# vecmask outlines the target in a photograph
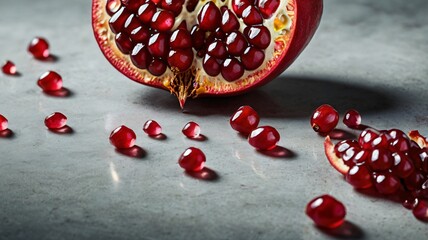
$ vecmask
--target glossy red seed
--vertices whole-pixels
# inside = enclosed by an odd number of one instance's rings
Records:
[[[221,70],[221,74],[225,80],[231,82],[237,80],[243,76],[244,72],[244,68],[243,66],[237,59],[233,58],[228,58],[223,62]]]
[[[368,160],[371,154],[371,152],[372,151],[368,150],[361,149],[361,150],[357,152],[351,160],[351,161],[357,165],[361,165],[366,163]]]
[[[345,177],[346,181],[351,184],[354,188],[361,189],[370,188],[373,184],[371,178],[371,174],[367,167],[363,165],[356,165],[352,167],[351,167]]]
[[[39,87],[41,87],[43,91],[56,91],[61,89],[63,85],[63,81],[61,76],[57,73],[53,71],[48,71],[41,75],[37,83]]]
[[[128,35],[130,35],[132,32],[134,30],[141,26],[141,22],[138,19],[134,14],[131,14],[127,19],[124,24],[124,28],[121,30]]]
[[[150,65],[149,64],[148,70],[152,75],[156,76],[160,76],[165,73],[167,66],[162,60],[158,59],[154,59]]]
[[[392,194],[398,191],[400,187],[400,180],[391,174],[387,173],[385,174],[377,174],[376,178],[375,179],[375,187],[379,193],[384,194]]]
[[[132,51],[130,58],[133,64],[137,67],[141,69],[147,69],[149,65],[152,61],[152,57],[149,52],[147,48],[144,44],[139,43],[139,44],[136,45]]]
[[[194,147],[189,147],[191,148],[186,149],[181,155],[178,161],[178,162],[180,166],[181,167],[187,171],[199,171],[203,169],[205,164],[206,160],[205,154],[199,149]]]
[[[252,1],[250,0],[232,0],[232,4],[231,2],[232,8],[233,10],[238,17],[241,17],[242,15],[243,10],[248,6],[252,4]]]
[[[405,208],[410,210],[414,208],[417,204],[419,200],[417,198],[410,196],[405,196],[403,200],[402,199],[402,204]]]
[[[191,48],[192,46],[192,41],[190,33],[186,30],[188,29],[176,29],[172,34],[170,40],[170,47],[173,49],[180,49]]]
[[[339,201],[333,197],[329,195],[323,195],[318,197],[317,197],[312,200],[307,204],[306,209],[306,213],[314,222],[317,226],[325,228],[336,228],[343,224],[346,214],[346,209],[344,205]]]
[[[201,129],[200,131],[200,126],[195,122],[189,122],[183,127],[182,132],[186,137],[191,138],[198,138],[200,135]]]
[[[164,11],[158,10],[153,16],[150,24],[152,28],[157,30],[161,32],[166,32],[170,30],[171,30],[174,25],[175,21],[175,17],[173,13],[168,11]]]
[[[227,9],[223,12],[222,17],[221,26],[221,30],[226,33],[230,33],[230,32],[238,30],[240,25],[238,20],[234,14],[228,9]]]
[[[196,25],[192,27],[191,32],[192,40],[192,44],[194,49],[199,50],[203,47],[204,47],[205,43],[205,32],[199,29],[200,28]]]
[[[335,153],[337,157],[342,158],[342,157],[344,154],[350,147],[359,148],[358,142],[354,140],[346,139],[348,140],[343,140],[337,143],[334,148]]]
[[[246,25],[255,25],[262,24],[263,22],[263,18],[258,9],[255,7],[251,5],[249,5],[243,10],[242,15],[243,20]]]
[[[150,37],[148,44],[148,49],[151,55],[155,57],[164,58],[168,55],[169,49],[169,41],[168,37],[166,33],[155,33],[154,35]]]
[[[375,138],[370,142],[371,148],[381,148],[385,149],[389,147],[389,140],[390,136],[386,133],[380,133],[378,137]]]
[[[241,56],[247,48],[248,44],[244,36],[241,32],[237,31],[233,31],[235,32],[232,32],[227,36],[226,41],[227,52],[232,55],[237,56]]]
[[[143,129],[143,130],[147,135],[152,136],[159,136],[157,135],[161,134],[162,130],[161,126],[155,121],[153,120],[149,120],[144,124]]]
[[[110,18],[109,22],[109,26],[112,32],[116,34],[122,31],[124,25],[130,14],[125,8],[126,7],[122,7]]]
[[[372,148],[371,143],[374,139],[378,137],[380,133],[377,131],[373,129],[365,129],[359,136],[358,141],[360,145],[363,149],[370,149]]]
[[[106,11],[109,16],[111,16],[119,9],[120,5],[121,5],[120,0],[107,0],[106,7]]]
[[[326,134],[332,131],[336,126],[338,124],[339,116],[338,112],[331,106],[327,104],[323,104],[315,110],[311,118],[310,122],[311,126],[314,130],[315,131],[324,134]]]
[[[4,130],[8,129],[8,122],[7,118],[0,114],[0,131],[4,131]]]
[[[249,43],[261,49],[266,49],[269,45],[271,42],[271,36],[269,30],[264,26],[254,26],[250,27],[247,27],[243,30],[246,36]]]
[[[67,117],[63,114],[59,112],[55,112],[45,118],[44,122],[46,127],[50,129],[58,129],[62,128],[66,125],[67,121]]]
[[[47,40],[43,38],[39,37],[35,37],[37,38],[32,39],[29,45],[27,50],[32,54],[34,58],[39,59],[46,59],[51,56],[50,55],[49,48],[49,44]]]
[[[391,138],[391,139],[395,140],[396,139],[403,138],[408,139],[407,133],[406,135],[403,131],[402,131],[398,129],[391,129],[386,131]]]
[[[427,222],[428,220],[428,205],[426,201],[420,200],[415,206],[412,211],[413,215],[418,219],[422,221]]]
[[[248,137],[249,144],[259,150],[270,150],[276,147],[276,145],[280,139],[280,135],[276,129],[270,126],[262,126],[253,130]]]
[[[146,24],[150,23],[153,16],[156,12],[156,6],[155,4],[151,2],[148,2],[140,6],[137,12],[137,15],[140,21]]]
[[[125,34],[121,32],[115,36],[115,39],[116,45],[121,52],[125,54],[128,54],[132,52],[133,46],[132,40]]]
[[[133,43],[142,43],[146,44],[148,41],[150,37],[150,33],[149,29],[145,26],[140,26],[136,28],[131,32],[130,37]]]
[[[206,54],[204,57],[203,62],[202,62],[204,70],[207,74],[211,76],[215,76],[219,75],[221,70],[221,66],[217,59]]]
[[[207,31],[211,31],[214,30],[220,26],[221,22],[221,13],[217,6],[211,1],[209,1],[203,6],[198,14],[198,18],[197,16],[199,26],[201,30]]]
[[[176,15],[180,14],[181,11],[185,1],[183,0],[162,0],[160,1],[162,9],[168,10],[172,12]]]
[[[263,51],[259,49],[252,47],[248,47],[241,56],[241,60],[246,70],[254,70],[260,67],[262,64],[265,58],[265,55]]]
[[[393,159],[392,154],[389,150],[385,149],[374,149],[371,154],[371,155],[368,160],[369,166],[375,171],[381,171],[391,169],[394,164],[394,157]]]
[[[127,10],[131,11],[132,12],[137,12],[137,11],[141,5],[142,6],[146,1],[147,0],[128,0],[126,5]]]
[[[355,162],[353,160],[355,156],[359,153],[360,149],[359,147],[349,147],[344,153],[342,156],[342,159],[345,164],[346,165],[351,167],[355,165]]]
[[[223,42],[219,40],[216,40],[208,46],[207,51],[207,52],[209,55],[219,59],[224,59],[227,57],[227,53],[226,48],[224,42]]]
[[[343,117],[343,122],[346,126],[350,128],[355,129],[359,127],[361,123],[361,116],[359,112],[354,109],[349,109],[345,114],[344,119]]]
[[[420,171],[416,170],[406,178],[404,179],[404,183],[406,188],[411,191],[415,190],[419,190],[426,179],[427,177],[423,175]]]
[[[408,152],[410,149],[410,142],[408,138],[406,137],[407,138],[401,137],[399,137],[391,141],[389,148],[393,151],[402,152]]]
[[[258,114],[252,107],[248,106],[242,106],[237,109],[237,110],[232,116],[230,119],[230,124],[233,129],[245,135],[249,135],[253,130],[257,128],[258,124],[259,124],[260,118]]]
[[[18,72],[17,71],[16,67],[14,63],[10,61],[6,61],[2,67],[2,72],[7,75],[14,75]]]
[[[168,63],[173,71],[176,71],[183,72],[190,68],[193,62],[194,55],[192,50],[190,49],[179,49],[175,50],[172,50],[169,52]]]
[[[268,19],[272,17],[273,15],[277,10],[280,4],[280,0],[258,0],[258,4],[257,5],[262,15],[265,19]]]
[[[405,154],[401,153],[393,153],[392,156],[394,160],[394,165],[392,169],[392,173],[396,176],[400,178],[405,178],[409,176],[414,172],[414,167],[412,162]]]
[[[111,134],[109,138],[112,145],[120,149],[124,149],[133,147],[135,144],[136,139],[136,135],[134,131],[126,126],[122,125],[111,132]]]

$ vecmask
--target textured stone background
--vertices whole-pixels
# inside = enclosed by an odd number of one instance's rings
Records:
[[[427,239],[428,225],[418,221],[398,203],[372,197],[354,191],[329,165],[323,153],[322,140],[309,128],[308,120],[314,108],[322,103],[332,104],[342,112],[352,107],[362,112],[365,123],[381,128],[419,129],[428,135],[428,64],[428,5],[425,0],[402,1],[344,0],[326,0],[324,16],[318,32],[308,48],[288,71],[270,84],[245,96],[222,99],[200,99],[189,103],[184,114],[179,110],[176,100],[166,92],[145,87],[128,80],[107,63],[94,41],[90,23],[90,1],[39,0],[2,1],[0,9],[0,59],[10,59],[16,62],[22,77],[0,77],[0,112],[8,117],[15,136],[11,139],[0,139],[0,239],[247,239],[306,239],[344,237],[375,239]],[[228,126],[228,118],[237,107],[247,103],[256,108],[262,117],[262,124],[277,126],[282,136],[280,144],[294,153],[294,157],[274,158],[257,153]],[[316,229],[304,213],[304,207],[311,197],[328,192],[344,202],[348,210],[347,225],[339,231],[327,232]],[[189,145],[204,149],[208,159],[207,165],[219,175],[216,181],[198,180],[184,174],[176,164],[179,154]],[[138,132],[138,144],[148,153],[143,159],[133,159],[119,154],[107,143],[110,130],[121,124],[126,124]],[[73,94],[68,98],[53,98],[42,94],[36,84],[37,76],[49,69],[58,71]],[[54,63],[34,61],[25,50],[30,39],[35,35],[46,36],[59,60]],[[63,111],[69,118],[69,125],[75,130],[73,135],[57,135],[45,130],[43,123],[44,116],[54,111]],[[199,122],[208,141],[196,143],[181,136],[181,127],[190,119]],[[158,120],[167,136],[165,141],[150,139],[141,132],[143,121],[151,118]]]

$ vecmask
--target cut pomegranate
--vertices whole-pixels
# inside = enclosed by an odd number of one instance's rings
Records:
[[[8,122],[7,118],[0,114],[0,131],[4,131],[4,130],[8,129]]]
[[[327,104],[322,105],[316,109],[312,116],[310,121],[311,125],[314,130],[315,131],[324,134],[326,134],[332,131],[336,126],[338,124],[339,116],[338,112],[331,106]]]
[[[161,126],[155,121],[153,120],[149,120],[144,124],[143,129],[143,130],[147,135],[152,136],[157,136],[161,134],[162,130]]]
[[[361,116],[358,111],[354,110],[355,109],[351,109],[347,111],[343,119],[343,123],[350,128],[355,129],[356,129],[360,126],[361,122]]]
[[[307,204],[306,209],[306,213],[314,222],[317,226],[325,228],[336,228],[343,224],[346,214],[346,209],[344,205],[339,201],[333,197],[329,195],[323,195],[318,197],[317,197],[312,200]]]
[[[6,61],[2,67],[2,72],[7,75],[14,75],[18,72],[17,71],[16,67],[14,63],[10,61]]]
[[[270,126],[261,126],[252,131],[248,137],[249,144],[255,148],[259,150],[270,150],[276,147],[276,145],[280,139],[280,135],[276,129]]]
[[[41,75],[37,83],[42,90],[45,91],[49,92],[50,91],[56,91],[62,89],[63,83],[62,77],[57,73],[53,71],[48,71]]]
[[[322,9],[322,0],[315,0],[310,2],[293,0],[289,1],[269,0],[252,1],[248,0],[215,1],[153,0],[116,1],[112,0],[93,0],[92,11],[92,25],[97,42],[107,59],[121,72],[130,78],[140,83],[167,90],[177,96],[182,107],[188,97],[238,94],[259,86],[275,78],[291,64],[312,38],[320,20]]]
[[[199,149],[194,147],[189,147],[191,148],[186,149],[181,155],[178,161],[178,162],[180,166],[181,167],[187,171],[199,171],[203,169],[205,164],[206,160],[205,154]]]
[[[109,138],[112,145],[119,149],[125,149],[129,148],[134,147],[136,139],[136,135],[134,131],[126,126],[123,125],[119,127],[112,131]]]
[[[230,119],[230,124],[233,129],[247,136],[248,135],[255,129],[256,129],[259,123],[260,119],[258,114],[254,109],[249,106],[241,106],[241,107],[237,109],[237,110]]]
[[[199,124],[198,124],[195,122],[189,122],[183,127],[182,132],[186,137],[191,138],[198,138],[200,136],[200,132],[201,132]]]
[[[39,37],[35,37],[37,38],[32,39],[28,47],[28,52],[30,52],[33,56],[33,57],[37,59],[44,60],[50,57],[49,46],[48,42],[46,39]]]
[[[59,112],[55,112],[50,115],[46,117],[44,122],[46,127],[50,129],[59,129],[64,127],[65,126],[66,126],[67,121],[67,117],[63,114]]]
[[[428,147],[428,139],[422,136],[417,130],[414,130],[409,132],[409,137],[417,143],[421,148]]]

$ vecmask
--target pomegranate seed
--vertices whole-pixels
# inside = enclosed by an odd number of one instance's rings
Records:
[[[353,162],[357,165],[360,165],[365,164],[369,157],[371,153],[369,150],[366,150],[362,149],[354,155],[354,157],[350,160]]]
[[[406,208],[410,210],[414,208],[417,204],[419,200],[418,199],[411,196],[406,196],[404,200],[402,201],[402,205]]]
[[[388,135],[390,135],[392,139],[404,138],[408,138],[406,134],[402,131],[398,129],[391,129],[387,131]]]
[[[264,26],[253,26],[249,27],[245,27],[244,32],[250,44],[251,44],[261,49],[266,49],[269,45],[271,42],[271,36],[269,30]]]
[[[50,115],[46,117],[44,122],[46,127],[50,129],[58,129],[62,128],[66,125],[67,121],[67,117],[63,114],[59,112],[55,112]]]
[[[136,139],[136,135],[134,131],[126,126],[123,125],[113,130],[110,136],[110,141],[112,145],[119,149],[124,149],[133,147],[135,144]]]
[[[143,129],[143,131],[150,136],[159,136],[157,135],[161,134],[162,130],[161,126],[155,121],[153,120],[149,120],[144,124]]]
[[[137,67],[141,69],[147,69],[152,60],[152,56],[150,55],[149,50],[142,44],[140,43],[136,45],[133,50],[130,57],[133,64]]]
[[[37,83],[43,90],[44,91],[56,91],[61,89],[63,85],[62,77],[57,73],[53,71],[48,71],[41,75]]]
[[[358,111],[354,110],[355,109],[351,109],[347,111],[343,119],[343,123],[348,127],[354,129],[358,128],[360,126],[361,122],[361,116]]]
[[[4,65],[2,67],[2,72],[7,75],[14,75],[18,72],[17,71],[16,67],[14,63],[10,61],[6,61]]]
[[[397,137],[399,138],[394,139],[390,144],[389,148],[393,151],[404,152],[408,152],[410,149],[410,142],[408,138],[406,137],[407,138],[401,137]]]
[[[150,23],[153,16],[156,12],[157,9],[155,4],[151,2],[147,2],[139,7],[137,14],[138,17],[140,21],[146,24]]]
[[[152,75],[156,76],[160,76],[165,73],[167,66],[162,60],[158,59],[154,59],[150,65],[149,64],[148,70]]]
[[[110,18],[109,22],[109,26],[112,32],[116,34],[120,32],[122,29],[126,21],[130,15],[131,14],[127,11],[126,11],[125,7],[122,7]]]
[[[209,1],[203,6],[198,14],[198,22],[200,29],[206,31],[210,31],[214,30],[220,26],[221,20],[221,13],[217,6],[211,1]]]
[[[352,147],[357,148],[359,148],[358,142],[354,140],[343,140],[341,141],[335,145],[334,150],[337,157],[342,158],[342,157],[347,150]]]
[[[120,5],[121,5],[119,0],[107,0],[106,7],[106,11],[109,16],[111,16],[119,9]]]
[[[254,6],[250,5],[243,10],[242,15],[243,20],[246,25],[256,25],[261,24],[263,23],[263,19],[261,14],[260,13]]]
[[[235,13],[238,17],[242,17],[242,13],[247,6],[251,5],[252,1],[250,0],[233,0],[232,3],[232,8]]]
[[[356,165],[352,167],[351,167],[345,177],[346,181],[351,184],[354,188],[362,189],[371,187],[372,185],[371,175],[367,167],[363,165]]]
[[[116,45],[121,52],[125,54],[129,54],[133,49],[133,44],[131,39],[127,36],[121,32],[116,35],[115,38]]]
[[[183,127],[182,132],[186,137],[191,138],[198,138],[200,135],[201,129],[200,131],[200,126],[195,122],[189,122]]]
[[[358,141],[360,145],[363,149],[371,149],[372,147],[371,143],[374,139],[378,137],[380,133],[375,130],[371,129],[367,129],[362,132],[361,133],[358,139]]]
[[[35,37],[37,38],[32,39],[28,47],[28,51],[37,59],[46,59],[49,57],[50,57],[49,49],[49,45],[46,39],[39,37]]]
[[[377,174],[376,178],[375,179],[375,186],[378,192],[382,194],[392,194],[396,192],[397,192],[400,187],[400,184],[399,179],[398,179],[394,176],[388,173],[386,174]]]
[[[344,161],[345,165],[349,166],[351,167],[355,165],[355,162],[353,160],[358,153],[360,152],[360,148],[358,147],[349,147],[344,153],[342,156],[342,160]]]
[[[242,77],[244,73],[244,68],[243,66],[237,59],[233,58],[227,58],[223,63],[222,65],[221,74],[225,80],[230,82],[233,81],[234,81]]]
[[[131,32],[130,37],[133,42],[146,43],[147,43],[150,37],[150,33],[149,29],[145,26],[140,26],[136,28]]]
[[[404,180],[405,187],[409,190],[412,191],[420,189],[422,185],[426,179],[423,174],[419,171],[416,170],[406,178]]]
[[[174,27],[175,18],[174,14],[168,11],[157,11],[153,16],[151,22],[151,27],[161,32],[166,32],[172,29],[173,25]]]
[[[2,115],[0,113],[0,131],[4,131],[4,130],[8,129],[8,122],[7,118],[6,118]]]
[[[394,168],[393,166],[392,171],[397,177],[401,178],[405,178],[409,176],[414,172],[414,168],[413,164],[409,158],[404,154],[402,153],[393,153],[392,156],[394,159]]]
[[[219,73],[220,75],[221,67],[221,66],[217,59],[206,54],[204,57],[203,62],[203,67],[206,73],[211,76],[217,76]]]
[[[238,20],[234,14],[228,9],[227,9],[223,12],[222,17],[221,26],[221,30],[226,33],[230,33],[230,32],[238,30],[240,25]]]
[[[254,129],[256,129],[259,123],[260,119],[258,114],[254,109],[249,106],[242,106],[237,109],[237,110],[232,116],[230,119],[230,124],[233,129],[245,135],[249,135]]]
[[[245,51],[248,44],[244,36],[241,32],[237,31],[234,31],[229,34],[226,40],[226,44],[228,53],[235,56],[241,56],[244,52]],[[263,57],[264,59],[264,54]]]
[[[127,11],[128,10],[132,12],[136,12],[139,8],[142,5],[147,1],[145,0],[128,0],[126,4]]]
[[[261,66],[264,60],[265,56],[264,52],[263,51],[256,48],[250,47],[248,47],[245,51],[241,57],[242,64],[244,65],[245,69],[250,70],[254,70]]]
[[[133,14],[131,14],[127,19],[124,24],[123,33],[124,31],[127,35],[131,34],[132,31],[141,26],[141,24],[137,17]]]
[[[335,228],[340,226],[344,221],[346,214],[346,209],[344,205],[339,201],[333,197],[329,195],[324,195],[317,197],[312,200],[307,204],[306,209],[306,213],[314,222],[317,226],[327,228]]]
[[[414,216],[418,219],[422,221],[428,221],[428,205],[425,201],[421,200],[414,206],[413,211],[412,211]]]
[[[193,26],[191,31],[192,39],[192,44],[194,49],[199,50],[203,47],[204,47],[205,43],[205,32],[199,29],[200,28],[196,25],[194,26]]]
[[[381,171],[390,169],[394,164],[394,160],[390,151],[386,149],[374,149],[369,159],[369,164],[371,168],[375,171]]]
[[[209,45],[207,49],[207,53],[211,56],[215,57],[219,59],[225,59],[227,56],[226,48],[224,43],[223,42],[219,40],[215,40],[214,42]]]
[[[172,34],[170,40],[170,44],[171,48],[176,49],[192,48],[192,41],[190,33],[185,29],[176,29]]]
[[[168,60],[168,64],[170,65],[172,70],[175,71],[183,72],[188,69],[189,69],[193,62],[193,56],[194,58],[193,51],[190,49],[179,49],[175,50],[171,50],[169,54]]]
[[[265,19],[268,19],[272,17],[273,15],[277,10],[280,4],[280,0],[258,0],[258,4],[257,5],[262,15]]]
[[[374,148],[388,148],[389,144],[389,140],[390,136],[388,134],[384,133],[380,133],[380,135],[372,140],[370,143],[371,147]]]
[[[155,57],[166,58],[166,57],[168,53],[169,45],[168,47],[169,41],[168,37],[166,33],[155,33],[154,35],[150,37],[148,44],[148,49],[150,53],[151,54]]]
[[[161,5],[163,9],[168,10],[172,12],[176,15],[180,14],[180,13],[182,9],[183,3],[184,5],[184,0],[161,0]]]
[[[280,139],[280,135],[276,129],[270,126],[262,126],[253,130],[250,134],[248,138],[249,143],[254,147],[259,150],[270,150],[276,147],[276,145]]]
[[[178,161],[178,162],[180,166],[181,167],[187,171],[199,171],[203,169],[205,164],[206,160],[205,154],[199,149],[194,147],[189,147],[191,148],[186,149],[181,155]]]
[[[327,104],[322,105],[316,109],[312,116],[311,121],[311,125],[314,130],[315,131],[324,134],[331,132],[336,126],[338,122],[339,116],[338,112],[331,106]]]

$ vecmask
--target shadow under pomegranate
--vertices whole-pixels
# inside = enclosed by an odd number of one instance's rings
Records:
[[[186,175],[196,179],[207,181],[218,181],[219,179],[219,175],[213,170],[207,167],[204,167],[202,170],[198,171],[185,171],[185,173]]]
[[[130,148],[122,149],[116,149],[116,152],[122,155],[133,158],[140,159],[144,158],[147,154],[145,150],[142,148],[136,145]]]
[[[270,150],[257,150],[257,152],[263,155],[275,158],[285,158],[292,159],[296,157],[296,153],[284,147],[280,146],[276,146],[276,147]]]
[[[11,139],[15,137],[15,135],[13,131],[9,129],[4,129],[6,130],[0,131],[0,138]]]
[[[363,239],[365,236],[364,231],[359,227],[353,223],[349,221],[345,221],[342,225],[337,228],[331,229],[317,227],[320,231],[326,234],[335,238],[344,239]]]

